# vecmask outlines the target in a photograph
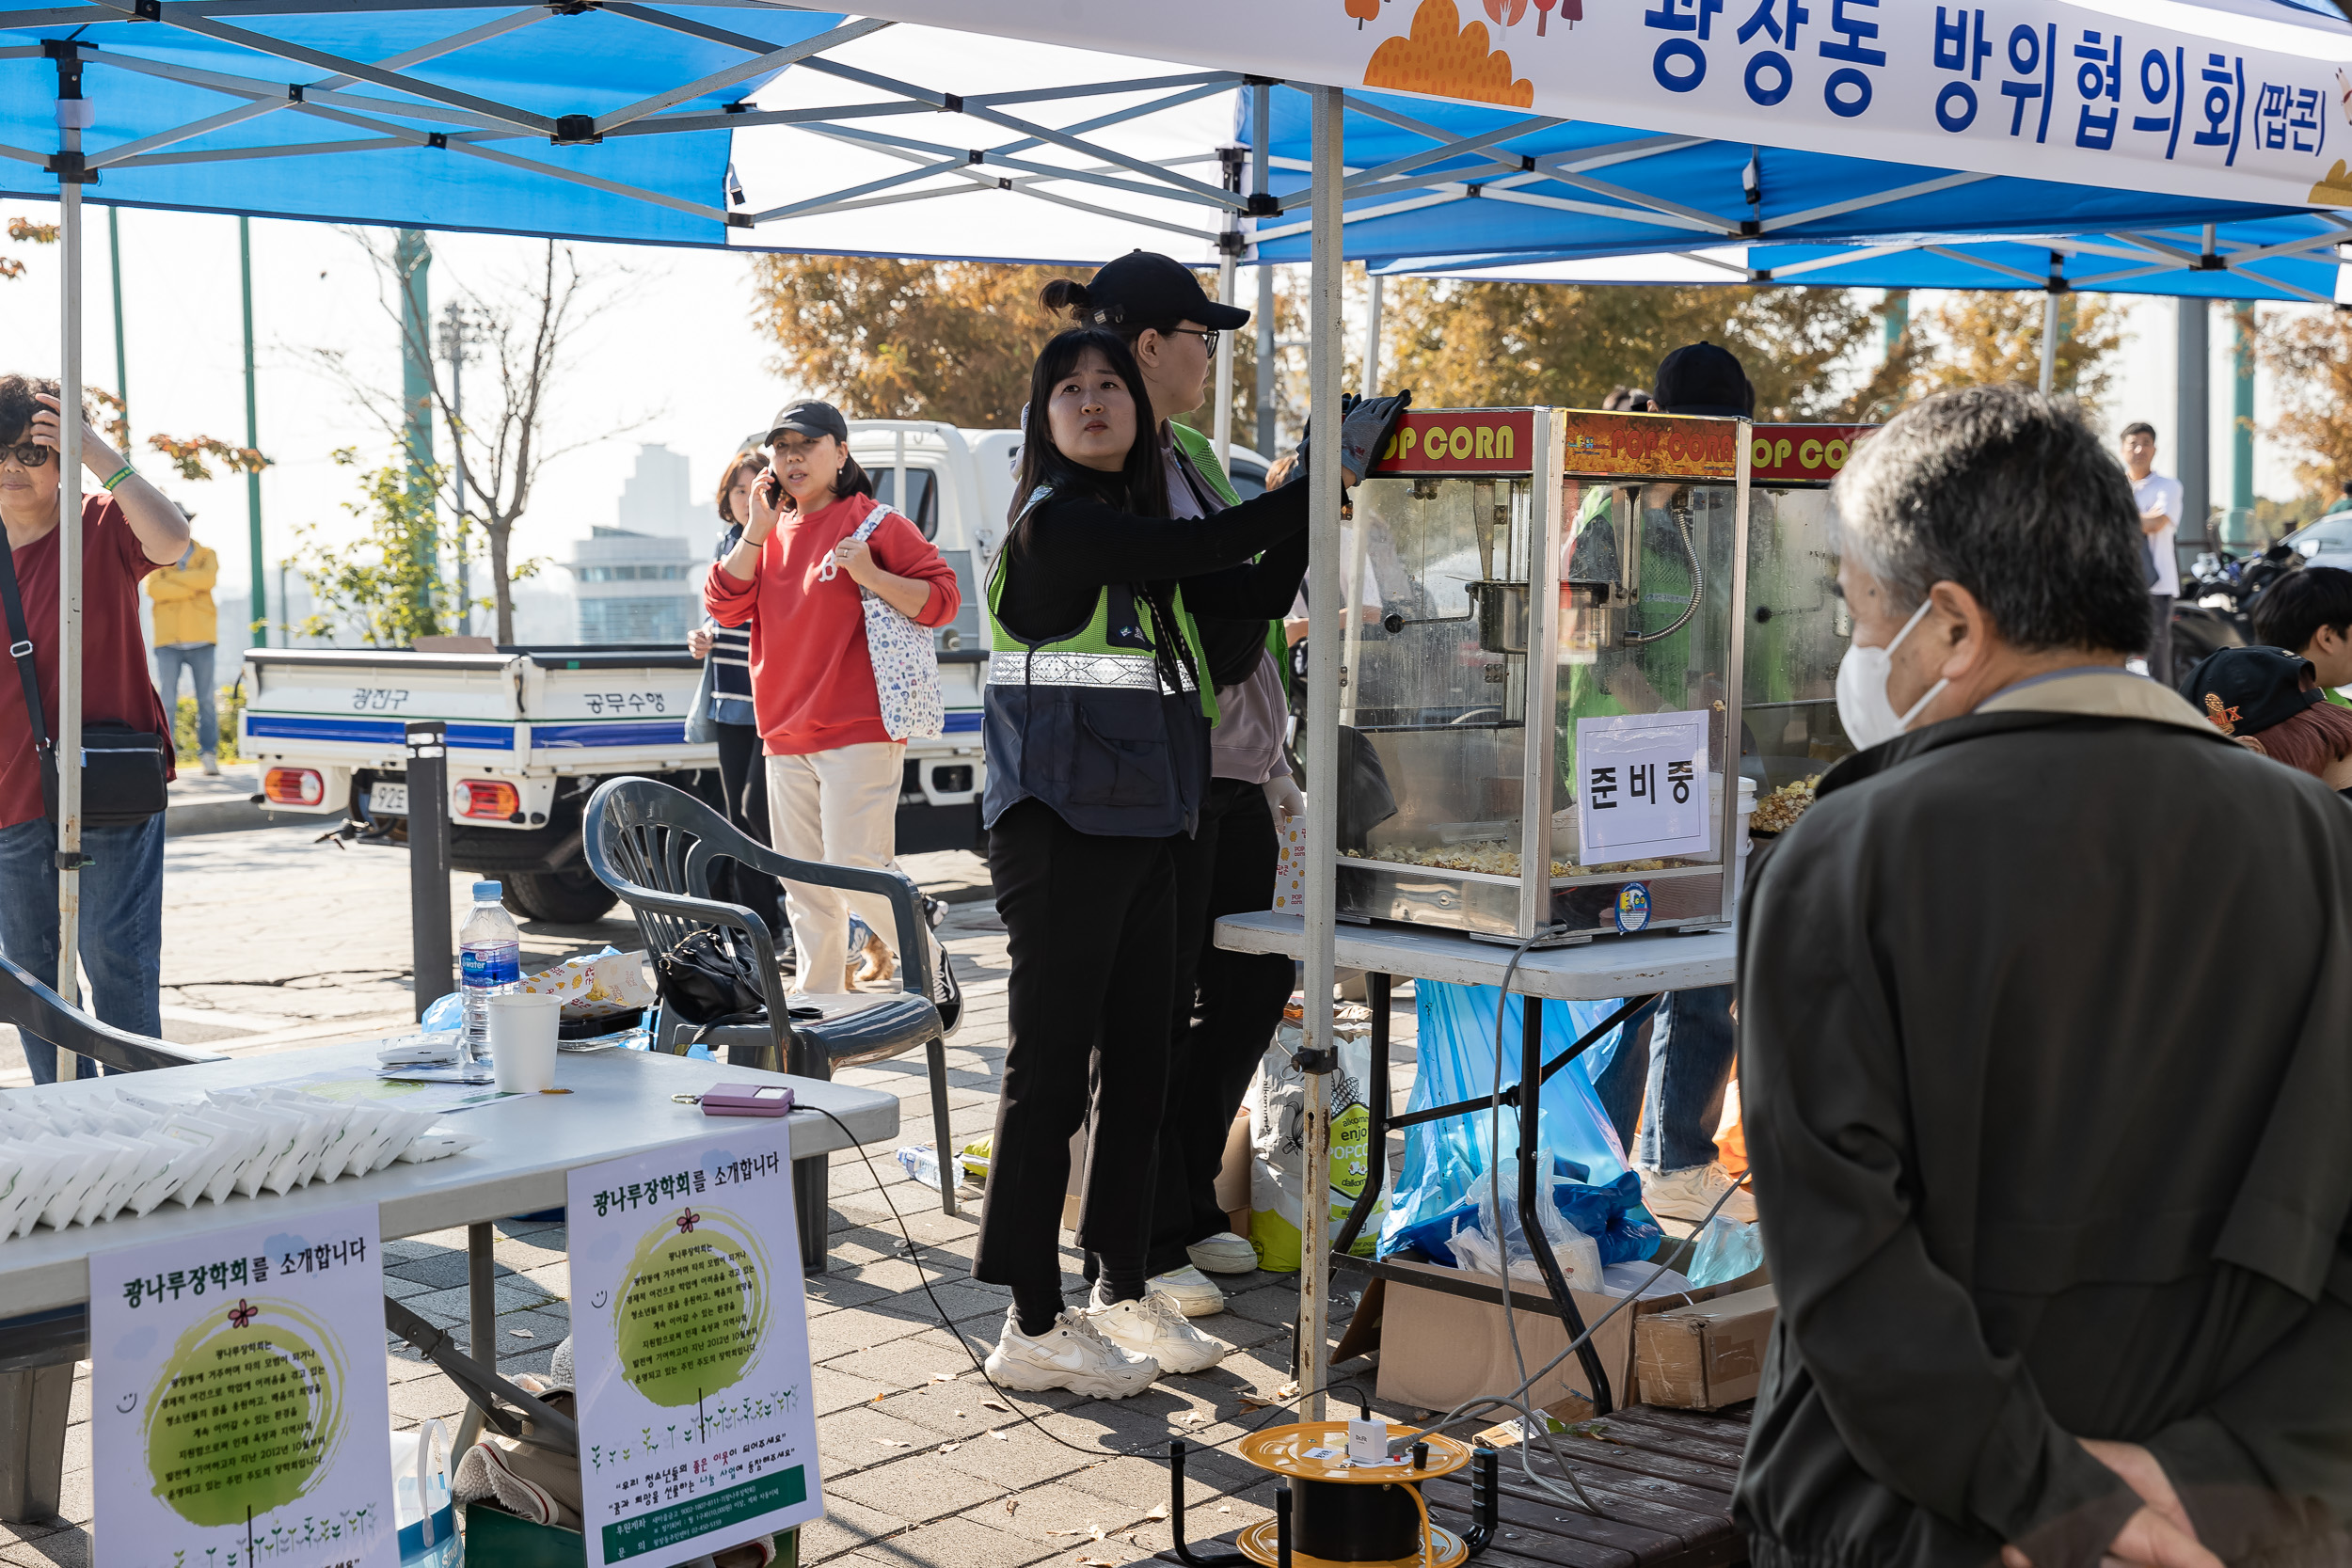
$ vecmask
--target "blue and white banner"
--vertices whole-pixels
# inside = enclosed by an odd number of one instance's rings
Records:
[[[2165,5],[2140,8],[2016,0],[1953,7],[1902,0],[1194,0],[1184,6],[1080,6],[1057,0],[875,0],[869,15],[1279,77],[1292,84],[1375,88],[1514,107],[1530,113],[1935,167],[2284,206],[2352,206],[2352,35]],[[2124,10],[2157,12],[2173,25],[2140,21]]]

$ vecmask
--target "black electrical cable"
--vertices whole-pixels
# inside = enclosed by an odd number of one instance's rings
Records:
[[[843,1134],[848,1146],[859,1153],[899,1230],[921,1284],[944,1327],[965,1351],[976,1370],[1010,1413],[1015,1414],[1052,1442],[1090,1458],[1118,1457],[1165,1457],[1146,1449],[1091,1448],[1073,1443],[1053,1433],[1013,1402],[1012,1396],[991,1380],[980,1358],[939,1302],[919,1258],[918,1247],[865,1147],[835,1115],[820,1106],[800,1102],[795,1107],[823,1114]],[[1255,1425],[1217,1442],[1200,1442],[1189,1436],[1184,1439],[1198,1450],[1212,1451],[1245,1439],[1263,1430],[1272,1418],[1314,1393],[1326,1393],[1343,1388],[1355,1390],[1360,1409],[1370,1411],[1370,1395],[1350,1380],[1341,1380],[1282,1399],[1267,1400],[1267,1414]],[[943,1165],[943,1180],[946,1180],[946,1166]]]

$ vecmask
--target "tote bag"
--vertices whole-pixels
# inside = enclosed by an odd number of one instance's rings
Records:
[[[945,732],[944,704],[932,631],[898,611],[871,591],[859,588],[880,713],[887,733],[898,741],[936,736]],[[850,537],[863,542],[888,517],[897,515],[888,507],[878,505]],[[821,576],[829,579],[834,563],[829,560]]]

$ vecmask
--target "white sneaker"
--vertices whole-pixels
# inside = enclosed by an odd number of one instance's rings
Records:
[[[1249,1241],[1231,1231],[1223,1231],[1189,1245],[1186,1250],[1191,1263],[1197,1268],[1207,1273],[1231,1275],[1249,1273],[1259,1269],[1259,1259],[1255,1249]]]
[[[1126,1351],[1154,1362],[1160,1370],[1172,1374],[1190,1374],[1216,1367],[1232,1348],[1188,1323],[1174,1296],[1156,1291],[1138,1300],[1090,1305],[1083,1313],[1106,1338]]]
[[[200,765],[202,775],[215,778],[221,774],[216,753],[207,752],[200,754]]]
[[[1654,1215],[1695,1224],[1703,1221],[1734,1180],[1721,1163],[1672,1171],[1645,1170],[1642,1174],[1644,1204]],[[1753,1194],[1744,1188],[1734,1192],[1716,1213],[1736,1223],[1752,1224],[1756,1219]]]
[[[1104,1336],[1088,1312],[1064,1310],[1049,1332],[1033,1338],[1021,1332],[1016,1314],[1009,1310],[998,1343],[984,1361],[987,1376],[1001,1386],[1030,1392],[1064,1388],[1082,1394],[1115,1399],[1130,1397],[1151,1385],[1160,1373],[1160,1365],[1150,1356],[1133,1354]]]
[[[1214,1315],[1224,1310],[1226,1298],[1222,1291],[1196,1267],[1188,1265],[1147,1280],[1147,1291],[1164,1293],[1172,1298],[1184,1317],[1193,1318]]]

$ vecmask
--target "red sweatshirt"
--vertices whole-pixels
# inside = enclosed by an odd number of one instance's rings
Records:
[[[859,528],[878,502],[862,496],[844,499],[805,515],[787,512],[762,546],[755,578],[747,583],[715,564],[706,580],[705,606],[721,626],[749,626],[754,706],[767,754],[790,756],[891,739],[881,720],[859,588],[847,571],[837,569],[830,581],[819,581],[819,569],[839,543]],[[873,557],[884,570],[931,585],[916,623],[930,628],[954,620],[961,603],[953,570],[904,515],[892,515],[868,537]]]

